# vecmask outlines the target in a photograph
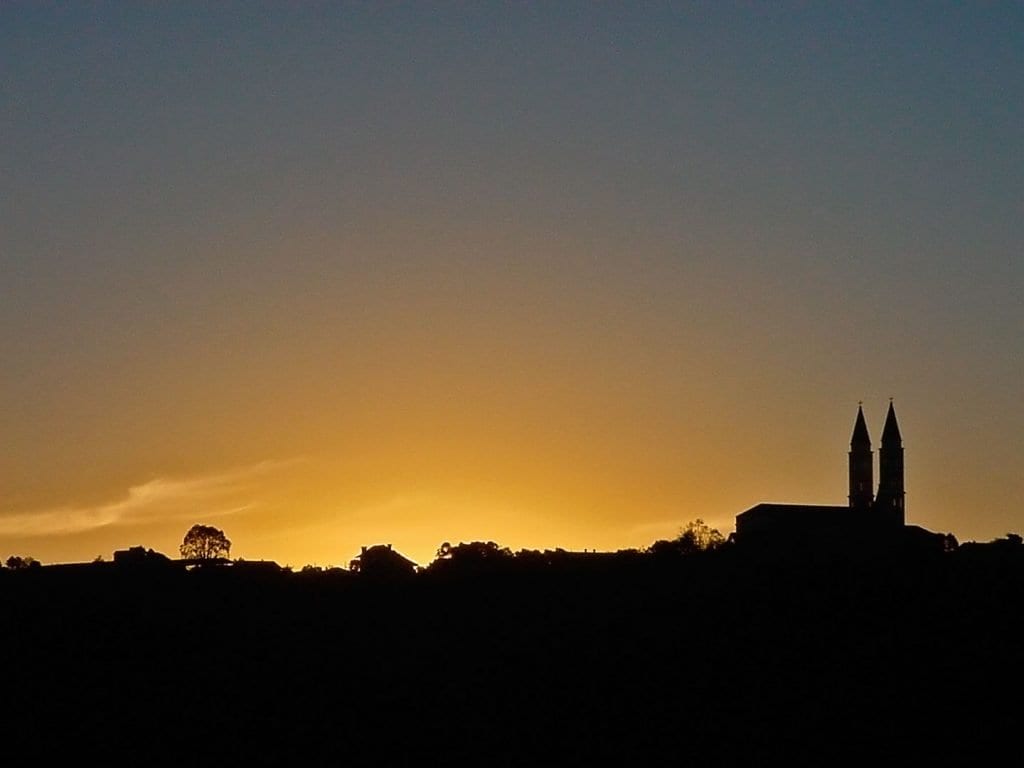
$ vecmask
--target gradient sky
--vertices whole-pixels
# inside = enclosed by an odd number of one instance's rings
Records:
[[[424,563],[442,541],[491,539],[512,547],[618,548],[644,546],[698,516],[730,532],[736,513],[761,501],[846,503],[846,453],[859,399],[877,447],[888,397],[894,397],[906,447],[907,521],[979,541],[1024,529],[1024,8],[1020,3],[837,3],[727,6],[708,4],[2,4],[0,21],[0,555],[28,554],[44,561],[85,560],[137,543],[173,554],[192,522],[215,524],[234,541],[233,555],[298,565],[347,563],[362,544],[386,542]]]

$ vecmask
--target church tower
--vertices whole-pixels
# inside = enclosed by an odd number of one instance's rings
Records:
[[[870,438],[861,406],[859,406],[850,446],[849,457],[849,505],[851,510],[867,512],[871,510],[873,497],[873,455]]]
[[[901,526],[905,525],[904,459],[902,441],[893,405],[890,403],[883,430],[879,455],[879,486],[874,508],[878,519],[887,525]]]

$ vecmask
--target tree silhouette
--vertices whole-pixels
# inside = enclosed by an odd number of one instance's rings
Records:
[[[444,542],[437,551],[435,561],[426,569],[433,573],[471,573],[496,572],[507,568],[515,560],[510,548],[500,546],[492,541],[474,541],[453,546],[448,542]]]
[[[676,538],[669,540],[661,540],[654,542],[648,550],[650,553],[658,555],[681,554],[685,555],[717,549],[725,543],[725,539],[719,531],[705,523],[702,519],[698,518],[690,522],[682,528]]]
[[[512,551],[506,547],[501,547],[493,541],[474,541],[453,546],[448,542],[444,542],[437,551],[436,555],[439,560],[447,560],[461,564],[477,563],[488,561],[505,560],[512,557]]]
[[[689,546],[695,551],[705,551],[715,549],[724,543],[724,538],[718,530],[707,525],[701,518],[689,522],[681,531],[676,540]]]
[[[185,536],[179,550],[182,558],[200,560],[211,560],[219,558],[227,558],[230,552],[231,542],[226,537],[223,531],[211,526],[196,524],[191,527]]]
[[[12,570],[22,570],[40,566],[39,562],[30,556],[23,557],[19,556],[10,556],[6,561],[6,567]]]

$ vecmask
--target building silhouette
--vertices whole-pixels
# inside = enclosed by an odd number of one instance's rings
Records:
[[[370,546],[362,546],[360,555],[350,561],[350,570],[368,578],[389,580],[412,577],[416,573],[417,564],[399,553],[389,543]]]
[[[847,506],[761,503],[737,515],[735,540],[738,544],[780,547],[846,548],[904,540],[910,538],[921,539],[921,535],[940,536],[905,524],[904,449],[894,407],[890,402],[882,433],[878,462],[879,480],[876,494],[874,487],[874,459],[871,441],[862,407],[858,408],[849,450],[849,489]]]

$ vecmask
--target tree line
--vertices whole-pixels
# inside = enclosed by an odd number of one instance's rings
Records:
[[[524,549],[516,552],[493,541],[443,542],[436,551],[434,560],[426,566],[419,566],[386,545],[363,547],[363,552],[349,563],[348,571],[368,575],[411,575],[417,572],[444,573],[454,568],[474,570],[499,569],[516,563],[533,565],[575,557],[616,557],[647,556],[663,560],[699,555],[733,547],[735,543],[733,534],[727,537],[698,517],[682,526],[675,537],[655,541],[647,547],[604,552],[573,552],[558,548],[544,551]],[[223,564],[246,562],[242,560],[230,561],[232,543],[223,530],[210,525],[194,524],[186,533],[179,548],[180,560],[192,564]],[[953,543],[945,551],[961,550],[968,553],[979,548],[990,548],[1000,551],[1017,551],[1024,543],[1024,538],[1014,532],[986,543],[969,542],[961,546],[950,536]],[[25,571],[42,567],[42,563],[31,556],[12,555],[0,563],[0,570]],[[137,562],[142,559],[171,561],[162,554],[138,546],[115,554],[115,563],[122,555],[125,562]],[[321,572],[323,568],[307,565],[300,570],[304,573]],[[104,563],[103,556],[96,556],[94,563]],[[332,571],[345,570],[333,566]],[[292,571],[287,565],[283,570]]]

